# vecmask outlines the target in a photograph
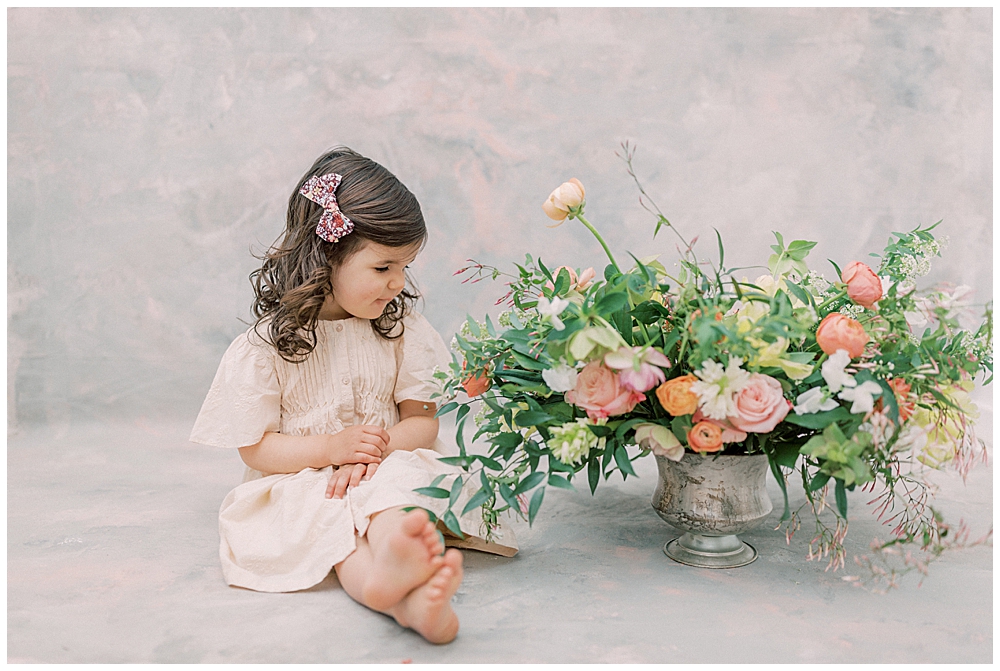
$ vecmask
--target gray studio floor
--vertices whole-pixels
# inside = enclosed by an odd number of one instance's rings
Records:
[[[656,471],[652,459],[639,463],[639,479],[615,480],[592,497],[586,492],[551,491],[534,529],[517,523],[521,553],[512,560],[466,551],[466,580],[454,600],[463,626],[456,642],[439,648],[352,602],[332,577],[314,589],[292,594],[265,594],[227,587],[218,568],[216,514],[220,501],[242,474],[237,453],[189,445],[186,425],[136,425],[22,429],[8,440],[8,660],[15,662],[663,662],[992,662],[992,546],[955,553],[934,565],[922,587],[912,578],[888,594],[874,594],[848,585],[822,563],[806,561],[807,536],[804,530],[789,544],[768,526],[744,536],[762,555],[756,563],[736,570],[693,569],[671,562],[660,549],[676,533],[658,519],[649,504]],[[957,476],[941,477],[940,506],[951,519],[966,518],[979,533],[992,525],[992,465],[974,470],[965,486]],[[849,550],[861,554],[879,530],[860,493],[853,495]],[[983,437],[991,437],[990,396],[981,393]],[[771,488],[772,501],[781,500],[776,485]]]

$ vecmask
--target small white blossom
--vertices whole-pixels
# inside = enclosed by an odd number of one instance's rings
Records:
[[[798,396],[794,410],[797,415],[812,414],[821,411],[827,411],[832,410],[839,406],[836,400],[832,399],[825,393],[821,387],[815,387]]]
[[[720,363],[710,360],[704,361],[701,368],[694,373],[701,380],[691,384],[690,391],[698,396],[703,414],[712,419],[724,419],[728,416],[737,414],[734,399],[735,394],[741,390],[749,380],[750,374],[741,368],[742,359],[730,357],[728,365],[724,370]]]
[[[847,388],[842,390],[837,396],[843,400],[853,402],[850,411],[853,414],[867,413],[872,411],[874,407],[874,397],[882,394],[882,388],[878,383],[869,380],[853,388]]]
[[[863,306],[855,304],[846,304],[837,311],[840,313],[853,319],[858,319],[864,313],[865,309]]]
[[[831,393],[835,393],[846,387],[853,387],[857,384],[852,375],[843,370],[850,362],[850,356],[846,350],[841,349],[829,357],[821,366],[821,372],[823,377],[830,389]]]
[[[554,297],[550,300],[541,296],[538,300],[537,309],[540,314],[551,322],[556,331],[560,331],[564,329],[564,325],[558,316],[569,306],[570,301],[558,297]]]
[[[554,368],[542,370],[542,378],[552,391],[562,393],[575,388],[578,374],[576,369],[561,360]]]

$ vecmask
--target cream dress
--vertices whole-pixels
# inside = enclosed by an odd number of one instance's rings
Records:
[[[215,447],[237,448],[258,443],[266,431],[298,436],[336,433],[348,426],[362,424],[390,427],[399,421],[397,404],[405,400],[429,401],[437,387],[432,375],[436,367],[446,371],[451,358],[440,336],[423,316],[413,312],[403,319],[404,335],[391,341],[377,336],[366,319],[318,321],[316,349],[300,365],[287,362],[252,329],[236,338],[226,351],[189,440]],[[433,449],[391,452],[371,479],[349,490],[344,499],[326,499],[325,492],[334,467],[303,470],[294,474],[265,474],[247,467],[243,482],[226,496],[220,510],[220,559],[228,584],[270,593],[302,590],[321,582],[333,568],[356,548],[356,536],[365,534],[372,515],[397,506],[418,505],[441,515],[448,501],[419,495],[412,490],[429,485],[437,475],[447,474],[442,486],[450,487],[453,475],[462,472],[437,460],[448,451],[439,438]],[[491,544],[481,539],[485,531],[478,508],[458,519],[466,540],[451,539],[448,544],[512,556],[517,550],[515,538],[507,526],[494,530]],[[459,513],[479,485],[469,484],[453,509]]]

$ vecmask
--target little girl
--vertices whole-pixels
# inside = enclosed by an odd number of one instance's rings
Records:
[[[437,331],[412,308],[418,294],[408,289],[405,270],[421,250],[427,234],[419,204],[410,191],[380,165],[348,149],[340,147],[320,157],[302,179],[289,200],[285,232],[251,276],[256,295],[253,310],[258,322],[228,347],[191,434],[191,441],[213,446],[238,448],[247,468],[243,483],[227,494],[220,511],[220,557],[228,584],[271,593],[301,590],[321,582],[334,568],[345,591],[360,604],[389,615],[434,643],[451,642],[460,626],[449,602],[462,581],[462,553],[445,547],[424,509],[443,511],[442,501],[413,493],[440,475],[459,472],[439,462],[433,371],[446,368],[451,358]],[[458,520],[470,546],[510,556],[517,550],[509,530],[495,531],[496,543],[479,540],[481,516],[474,510]]]

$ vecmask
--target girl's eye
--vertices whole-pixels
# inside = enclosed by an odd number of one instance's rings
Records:
[[[378,272],[382,273],[388,271],[388,267],[377,267],[374,269]]]

